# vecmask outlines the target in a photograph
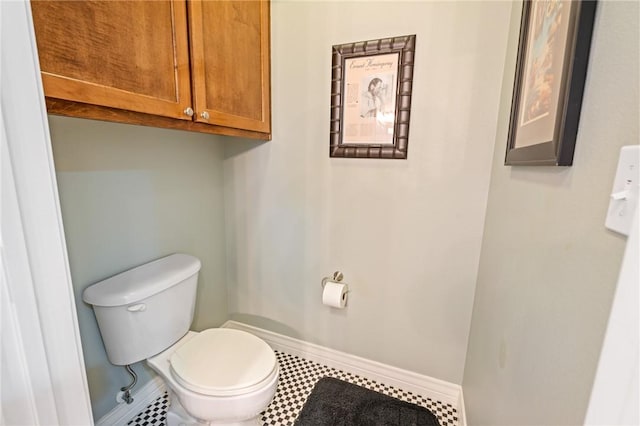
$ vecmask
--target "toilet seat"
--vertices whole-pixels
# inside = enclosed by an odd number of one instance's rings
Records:
[[[187,389],[201,394],[215,396],[233,396],[251,392],[259,389],[274,376],[278,373],[277,362],[274,352],[266,342],[251,334],[238,330],[217,328],[202,331],[177,349],[170,358],[171,373],[177,382]]]

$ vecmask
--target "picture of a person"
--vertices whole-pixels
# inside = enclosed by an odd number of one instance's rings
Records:
[[[370,117],[375,118],[384,111],[384,101],[382,92],[383,86],[383,82],[380,78],[376,77],[369,82],[367,91],[363,95],[363,101],[361,111],[361,117],[366,118]]]

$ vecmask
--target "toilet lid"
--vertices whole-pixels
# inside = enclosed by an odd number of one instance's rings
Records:
[[[217,328],[205,330],[199,333],[175,351],[170,358],[171,370],[175,378],[181,385],[190,390],[207,395],[234,395],[242,393],[247,393],[260,388],[263,382],[277,371],[277,361],[273,351],[266,342],[251,334],[238,330]]]

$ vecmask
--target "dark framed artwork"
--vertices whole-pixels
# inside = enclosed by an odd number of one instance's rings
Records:
[[[406,159],[408,150],[409,127],[416,35],[402,36],[337,45],[332,50],[330,140],[330,157]]]
[[[596,5],[596,1],[553,1],[525,0],[522,14],[516,71],[505,162],[506,165],[544,165],[567,166],[572,165],[588,62]]]

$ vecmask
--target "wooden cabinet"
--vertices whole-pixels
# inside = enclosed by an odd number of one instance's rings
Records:
[[[189,1],[190,36],[193,79],[193,92],[195,109],[199,112],[207,111],[211,121],[232,127],[242,128],[263,132],[270,132],[270,89],[269,48],[255,48],[269,45],[269,2]],[[199,121],[204,121],[201,115],[197,115]],[[207,84],[214,81],[218,84]],[[217,21],[216,25],[209,24]]]
[[[208,1],[204,0],[128,1],[99,0],[65,1],[32,0],[31,4],[47,106],[50,113],[87,118],[265,139],[270,139],[271,126],[270,109],[270,24],[268,0],[252,1]]]

